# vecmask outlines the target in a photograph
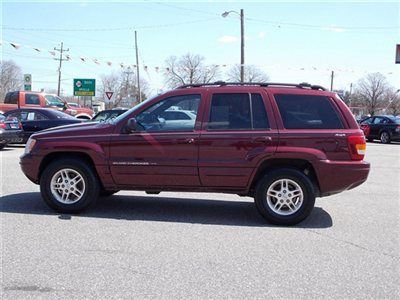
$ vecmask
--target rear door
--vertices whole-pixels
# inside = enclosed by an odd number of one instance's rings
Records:
[[[246,187],[255,168],[263,158],[273,155],[278,143],[278,133],[272,111],[265,93],[260,89],[256,92],[249,93],[227,92],[213,92],[209,94],[204,122],[200,138],[199,155],[199,170],[202,186],[238,189]]]

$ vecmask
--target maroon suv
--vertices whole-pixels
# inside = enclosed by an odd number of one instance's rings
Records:
[[[164,191],[215,192],[230,193],[254,197],[256,206],[261,215],[271,223],[288,225],[295,224],[306,218],[313,209],[315,198],[330,195],[354,188],[366,180],[370,169],[369,163],[363,161],[366,145],[364,136],[348,108],[337,95],[321,87],[307,84],[283,84],[277,83],[241,84],[219,82],[205,85],[186,85],[144,102],[112,120],[101,123],[87,123],[61,127],[35,134],[28,142],[20,163],[23,171],[30,180],[40,185],[42,196],[49,206],[59,212],[74,213],[85,209],[100,196],[108,196],[120,190],[142,190],[152,194]]]

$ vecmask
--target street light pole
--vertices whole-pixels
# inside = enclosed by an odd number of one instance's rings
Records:
[[[241,83],[245,82],[244,81],[244,43],[244,12],[242,8],[240,11],[241,30],[241,64],[240,73]]]
[[[235,13],[240,16],[241,36],[241,49],[240,68],[240,80],[242,84],[244,81],[244,66],[245,62],[244,57],[244,10],[242,9],[241,8],[240,13],[236,11],[224,11],[226,12],[222,13],[222,17],[226,17],[231,13]]]

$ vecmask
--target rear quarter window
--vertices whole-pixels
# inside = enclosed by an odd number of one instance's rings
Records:
[[[329,98],[324,96],[304,95],[282,94],[276,94],[274,96],[278,106],[283,123],[285,128],[290,129],[340,129],[344,128],[339,116]]]

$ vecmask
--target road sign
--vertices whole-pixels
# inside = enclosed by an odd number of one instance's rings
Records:
[[[107,96],[108,100],[111,100],[112,97],[114,92],[112,92],[108,91],[110,92],[105,92],[106,96]]]
[[[74,90],[74,96],[95,96],[95,79],[75,79],[73,80]]]
[[[27,91],[31,91],[32,79],[32,75],[30,74],[24,74],[24,90]]]
[[[32,84],[32,75],[30,74],[24,74],[24,84],[32,85],[30,84]]]

